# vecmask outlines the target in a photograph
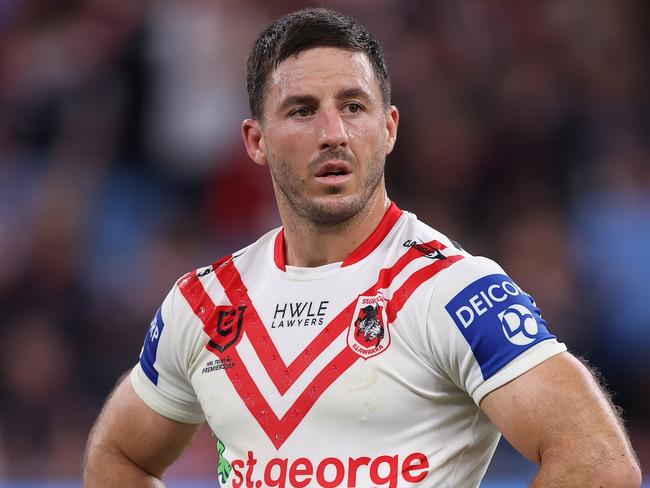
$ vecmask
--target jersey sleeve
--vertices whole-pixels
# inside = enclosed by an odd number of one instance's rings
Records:
[[[176,301],[183,300],[175,285],[156,313],[147,331],[138,362],[130,374],[132,384],[136,392],[147,405],[161,415],[184,423],[201,423],[206,419],[188,377],[188,358],[190,354],[190,334],[183,330],[184,325],[175,314],[176,308],[183,304]]]
[[[534,300],[506,275],[502,268],[487,258],[470,256],[460,261],[440,275],[433,289],[427,322],[429,338],[435,365],[459,387],[469,393],[477,405],[485,395],[524,373],[549,358],[566,350],[566,346],[558,341],[549,331]]]

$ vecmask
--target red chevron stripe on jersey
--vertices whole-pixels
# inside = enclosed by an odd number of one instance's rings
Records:
[[[285,394],[290,387],[313,361],[348,327],[352,320],[357,298],[344,308],[288,366],[283,361],[254,307],[239,273],[231,259],[214,270],[217,278],[221,283],[228,298],[234,307],[246,306],[246,316],[243,328],[266,371],[281,395]],[[277,416],[260,391],[234,346],[227,350],[234,366],[225,371],[243,401],[277,449],[282,445],[299,424],[324,391],[353,364],[361,358],[348,347],[344,347],[314,378],[281,418]],[[389,299],[387,311],[390,326],[408,299],[418,287],[444,269],[460,260],[463,256],[450,256],[443,260],[438,260],[414,272]],[[217,308],[207,293],[195,272],[179,281],[179,288],[194,312],[204,325],[204,331],[209,335],[216,319]],[[382,268],[375,284],[360,295],[375,295],[379,290],[388,288],[396,276],[413,260],[422,257],[422,253],[410,247],[391,268]],[[434,240],[425,245],[441,250],[446,247],[440,243]],[[221,352],[207,343],[206,347],[221,359]]]
[[[311,363],[339,334],[349,326],[356,303],[356,299],[349,304],[341,313],[326,326],[306,348],[307,354],[301,354],[288,366],[284,363],[271,339],[248,294],[247,289],[233,263],[231,262],[217,270],[217,277],[221,283],[231,304],[236,307],[243,305],[247,306],[246,334],[251,338],[251,342],[267,372],[280,393],[284,394],[293,383]],[[375,295],[379,289],[387,288],[398,274],[413,260],[423,255],[412,247],[402,255],[392,267],[381,269],[377,283],[360,295]],[[442,250],[446,247],[437,241],[432,241],[426,245]],[[389,322],[394,321],[395,312],[391,317],[390,312],[396,308],[389,306]],[[414,291],[412,281],[410,292]],[[407,295],[400,294],[400,300]]]

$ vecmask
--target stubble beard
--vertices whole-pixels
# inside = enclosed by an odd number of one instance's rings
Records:
[[[302,188],[306,182],[297,179],[291,172],[288,165],[281,163],[269,165],[274,184],[298,218],[304,222],[318,228],[329,228],[337,226],[353,221],[355,216],[359,215],[366,206],[382,181],[384,173],[385,156],[378,150],[372,157],[362,191],[358,194],[337,198],[335,197],[343,192],[343,185],[330,185],[327,189],[328,196],[310,197],[304,196]],[[355,170],[356,164],[352,164]]]

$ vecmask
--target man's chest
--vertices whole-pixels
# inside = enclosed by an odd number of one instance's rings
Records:
[[[408,277],[386,276],[381,279],[363,278],[298,282],[258,283],[252,280],[247,283],[234,269],[220,277],[224,285],[221,297],[212,291],[211,303],[230,303],[226,305],[213,305],[215,310],[207,311],[204,330],[210,338],[205,345],[200,344],[190,371],[190,378],[210,425],[218,435],[236,425],[239,430],[245,425],[267,439],[278,450],[296,430],[313,421],[322,428],[332,417],[337,419],[337,431],[348,421],[351,427],[367,422],[380,426],[391,420],[383,412],[395,416],[394,397],[405,408],[403,389],[424,388],[432,383],[424,349],[426,309],[430,291],[423,280],[416,287]]]
[[[199,273],[200,283],[184,295],[194,313],[202,322],[205,343],[197,341],[188,373],[207,418],[215,427],[232,421],[235,411],[261,429],[276,449],[284,444],[310,413],[313,417],[324,406],[331,412],[343,405],[354,405],[353,394],[374,375],[383,379],[372,383],[371,394],[379,398],[399,383],[420,385],[431,372],[427,359],[425,325],[433,278],[461,256],[429,255],[412,246],[400,246],[387,253],[376,253],[359,266],[326,269],[301,275],[280,272],[248,252],[235,262],[231,260],[216,269]],[[361,408],[354,407],[345,417],[353,418]],[[226,397],[229,405],[227,409],[221,408]]]

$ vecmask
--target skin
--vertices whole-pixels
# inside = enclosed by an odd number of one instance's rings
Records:
[[[530,460],[542,466],[531,486],[535,488],[548,487],[637,487],[641,486],[641,471],[625,431],[610,402],[589,370],[571,354],[564,352],[545,361],[536,367],[487,395],[480,405],[503,435],[519,452]]]
[[[164,487],[161,480],[165,470],[177,459],[198,431],[200,425],[183,423],[172,420],[158,414],[145,404],[136,393],[128,377],[120,382],[104,407],[89,436],[84,463],[83,486],[87,488],[131,487],[154,488]]]
[[[286,258],[288,265],[314,266],[341,261],[371,233],[382,218],[388,203],[384,181],[384,161],[395,145],[399,117],[396,107],[383,107],[379,87],[365,55],[333,48],[314,48],[283,61],[273,73],[265,100],[263,121],[245,120],[241,126],[247,152],[256,163],[269,166],[280,214],[285,228]],[[563,353],[546,361],[486,396],[480,405],[496,426],[519,452],[541,466],[533,487],[640,487],[640,471],[626,434],[608,400],[589,371],[569,353]],[[164,471],[192,440],[199,426],[172,421],[154,412],[136,394],[128,378],[118,386],[101,413],[89,438],[84,473],[84,487],[161,487]],[[327,167],[346,169],[346,175],[331,177],[318,176]]]

